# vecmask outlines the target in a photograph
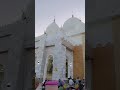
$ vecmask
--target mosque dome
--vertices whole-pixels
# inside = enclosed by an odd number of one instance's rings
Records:
[[[57,33],[60,29],[58,25],[57,26],[56,22],[51,23],[49,26],[48,26],[46,30],[46,34],[47,34],[51,35],[52,33],[52,35]]]
[[[63,26],[63,29],[67,36],[71,36],[79,33],[85,32],[85,24],[79,19],[73,16],[66,21],[65,22]]]

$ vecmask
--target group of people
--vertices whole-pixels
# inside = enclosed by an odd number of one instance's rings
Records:
[[[84,83],[85,83],[84,80],[80,80],[78,76],[76,79],[72,79],[71,77],[69,78],[68,79],[66,82],[59,79],[59,81],[57,82],[59,82],[58,86],[58,90],[83,90],[84,86],[85,86]]]
[[[84,79],[82,80],[81,81],[79,77],[75,78],[77,79],[72,79],[71,77],[69,78],[67,79],[69,80],[63,80],[59,79],[58,82],[58,90],[83,90],[83,89],[85,85]],[[46,79],[43,84],[42,86],[42,90],[45,90],[45,83],[49,80]]]

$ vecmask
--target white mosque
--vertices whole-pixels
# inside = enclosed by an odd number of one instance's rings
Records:
[[[73,16],[66,21],[65,22],[61,28],[56,24],[55,20],[47,27],[43,35],[39,36],[35,38],[35,52],[36,56],[35,63],[35,67],[36,77],[39,78],[43,80],[46,78],[50,80],[66,79],[71,76],[72,78],[73,76],[73,60],[74,62],[73,56],[73,52],[74,46],[76,46],[83,45],[84,41],[85,38],[83,34],[85,31],[85,23],[84,23],[79,19],[75,17],[72,15]]]

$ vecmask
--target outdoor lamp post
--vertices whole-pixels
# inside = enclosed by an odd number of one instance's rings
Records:
[[[38,63],[39,64],[40,64],[39,60]]]

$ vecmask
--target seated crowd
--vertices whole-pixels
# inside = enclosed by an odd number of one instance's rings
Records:
[[[63,80],[59,79],[58,82],[57,86],[58,84],[58,90],[83,90],[83,89],[85,85],[84,79],[82,80],[79,79],[79,77],[75,78],[77,79],[72,79],[71,77],[69,78],[67,79],[69,80]],[[42,90],[45,90],[46,82],[50,80],[47,80],[47,79],[43,82],[42,86]]]

